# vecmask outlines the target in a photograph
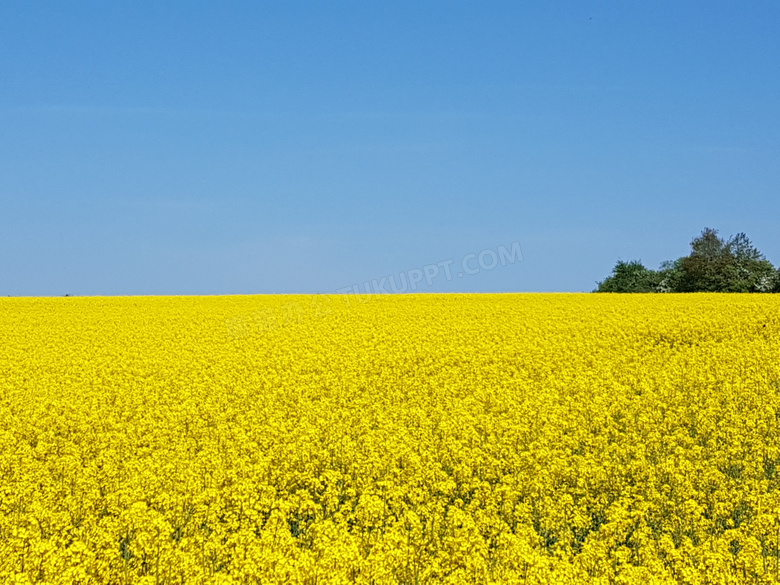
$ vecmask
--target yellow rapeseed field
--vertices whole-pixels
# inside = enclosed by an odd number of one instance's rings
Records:
[[[628,583],[780,583],[780,295],[675,295],[510,294],[497,295],[272,296],[0,299],[0,583],[434,584],[443,583]]]

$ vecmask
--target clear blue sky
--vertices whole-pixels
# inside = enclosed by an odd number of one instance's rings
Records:
[[[780,34],[780,2],[624,2],[608,2],[51,2],[7,1],[0,4],[0,295],[98,295],[326,292],[385,276],[519,242],[524,261],[450,281],[440,278],[424,291],[590,291],[619,259],[640,259],[651,268],[687,253],[689,241],[708,225],[726,236],[743,230],[774,264],[780,264]]]

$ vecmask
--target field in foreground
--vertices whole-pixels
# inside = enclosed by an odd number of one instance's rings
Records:
[[[0,299],[0,581],[22,583],[407,583],[780,583],[780,295],[521,295],[300,296]]]

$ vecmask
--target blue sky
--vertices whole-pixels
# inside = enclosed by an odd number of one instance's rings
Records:
[[[709,225],[727,236],[743,230],[769,259],[779,265],[780,155],[780,4],[773,2],[289,2],[267,3],[219,2],[10,2],[0,3],[0,295],[126,295],[149,294],[322,293],[417,268],[520,242],[523,261],[421,286],[423,291],[590,291],[619,259],[640,259],[651,268],[687,253],[689,241]]]

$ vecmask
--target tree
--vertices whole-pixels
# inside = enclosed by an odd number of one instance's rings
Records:
[[[775,273],[772,279],[770,292],[780,293],[780,268],[778,268]]]
[[[683,258],[680,258],[674,261],[665,261],[661,264],[659,272],[660,281],[656,291],[661,292],[675,292],[680,290],[680,283],[682,276],[682,271],[681,267]]]
[[[639,293],[656,292],[661,279],[658,272],[648,269],[639,261],[634,260],[629,262],[618,261],[613,269],[612,274],[602,281],[597,283],[597,289],[593,292],[630,292]]]
[[[664,262],[658,271],[647,269],[638,261],[624,262],[619,260],[609,277],[598,283],[595,292],[780,292],[780,269],[776,269],[752,243],[744,233],[740,233],[726,240],[718,236],[717,230],[705,228],[700,235],[692,240],[690,254],[673,261]]]
[[[743,232],[727,240],[720,238],[716,230],[706,227],[701,235],[691,242],[691,254],[680,260],[678,281],[675,289],[680,292],[768,292],[772,287],[772,278],[776,270],[753,245]]]
[[[744,233],[739,233],[727,243],[734,258],[737,275],[737,285],[741,291],[754,292],[772,292],[777,274],[774,267],[752,244]]]
[[[726,244],[714,229],[705,228],[700,236],[691,241],[691,253],[680,260],[680,272],[676,292],[714,292],[723,290],[729,267],[731,265]]]

